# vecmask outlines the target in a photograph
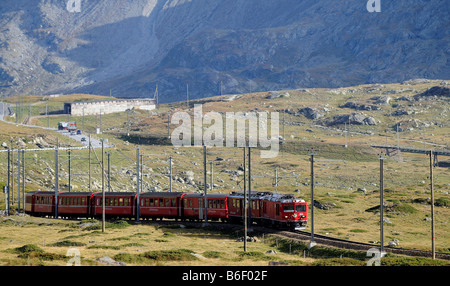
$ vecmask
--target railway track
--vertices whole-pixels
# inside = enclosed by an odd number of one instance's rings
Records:
[[[366,252],[370,249],[379,249],[380,245],[358,242],[337,238],[327,236],[318,234],[314,234],[314,240],[317,244],[339,248]],[[273,234],[281,237],[309,244],[311,238],[311,233],[304,231],[287,231],[274,229],[252,225],[251,227],[252,231],[259,233]],[[432,258],[432,251],[427,251],[410,249],[389,247],[385,246],[383,251],[400,255],[424,257]],[[208,226],[211,227],[232,229],[236,231],[242,229],[242,225],[217,222],[208,222]],[[450,253],[442,253],[436,252],[435,255],[436,259],[450,260]],[[183,224],[195,227],[202,225],[202,222],[190,222],[184,221]],[[158,221],[157,224],[180,224],[180,222],[168,221]],[[152,223],[151,221],[146,223]]]
[[[314,234],[314,241],[318,244],[326,245],[339,248],[361,251],[367,251],[372,248],[379,249],[380,245],[351,241],[343,239],[335,238],[323,235]],[[384,246],[384,252],[389,252],[395,254],[411,256],[429,257],[430,259],[432,256],[432,252],[428,251],[400,248],[396,248]],[[287,231],[278,231],[277,234],[283,237],[290,238],[288,239],[298,240],[309,243],[311,239],[311,233],[303,231],[297,231],[293,232]],[[440,253],[436,252],[435,255],[436,259],[450,260],[450,253]]]

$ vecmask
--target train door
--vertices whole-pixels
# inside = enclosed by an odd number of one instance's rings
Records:
[[[198,203],[199,207],[199,219],[202,220],[203,218],[203,198],[199,198],[198,201],[199,205]]]

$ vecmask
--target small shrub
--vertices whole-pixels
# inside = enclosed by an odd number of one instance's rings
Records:
[[[438,206],[449,207],[450,205],[450,200],[445,198],[440,198],[436,199],[434,203],[436,205],[434,206]]]
[[[27,253],[35,252],[38,253],[44,253],[44,250],[37,246],[38,245],[32,244],[26,244],[26,245],[14,249],[14,253],[20,254]]]
[[[203,254],[204,257],[209,258],[221,258],[223,254],[222,252],[214,251],[205,251]]]
[[[166,232],[162,235],[165,237],[176,237],[176,234],[170,232]]]
[[[351,229],[350,232],[360,233],[367,232],[369,231],[362,229]]]
[[[149,251],[143,254],[144,257],[151,260],[162,261],[190,261],[199,259],[190,253],[194,253],[190,250],[184,249],[180,249],[178,250],[167,250],[153,251]]]
[[[145,262],[146,260],[145,258],[139,255],[132,254],[126,253],[119,253],[113,257],[115,261],[119,261],[124,262],[128,264],[141,264]]]
[[[120,246],[116,246],[100,245],[93,245],[86,248],[91,249],[105,249],[120,250],[121,247]]]
[[[122,229],[127,227],[131,225],[126,221],[124,220],[120,220],[112,223],[107,223],[106,226],[107,228],[116,229]]]
[[[68,240],[64,240],[62,241],[56,242],[52,244],[48,245],[51,246],[62,247],[79,246],[83,246],[87,245],[85,243],[77,242]]]
[[[437,260],[439,259],[434,260],[430,258],[422,257],[385,257],[381,259],[381,266],[450,266],[450,262],[442,260]]]
[[[330,258],[326,259],[320,259],[316,261],[315,261],[310,265],[315,266],[365,266],[367,262],[356,259],[348,258]]]

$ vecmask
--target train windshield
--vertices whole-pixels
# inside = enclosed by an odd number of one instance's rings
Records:
[[[304,204],[298,204],[300,205],[296,205],[296,212],[305,212],[306,210],[306,205]]]
[[[283,212],[294,212],[294,205],[283,205]]]

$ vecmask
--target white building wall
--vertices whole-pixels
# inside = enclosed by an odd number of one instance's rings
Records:
[[[94,115],[102,113],[102,114],[106,114],[126,111],[128,109],[133,109],[152,110],[156,108],[154,100],[143,100],[138,99],[134,100],[117,100],[89,102],[77,102],[71,103],[71,115],[76,116],[83,116],[83,108],[84,110],[84,115]]]

